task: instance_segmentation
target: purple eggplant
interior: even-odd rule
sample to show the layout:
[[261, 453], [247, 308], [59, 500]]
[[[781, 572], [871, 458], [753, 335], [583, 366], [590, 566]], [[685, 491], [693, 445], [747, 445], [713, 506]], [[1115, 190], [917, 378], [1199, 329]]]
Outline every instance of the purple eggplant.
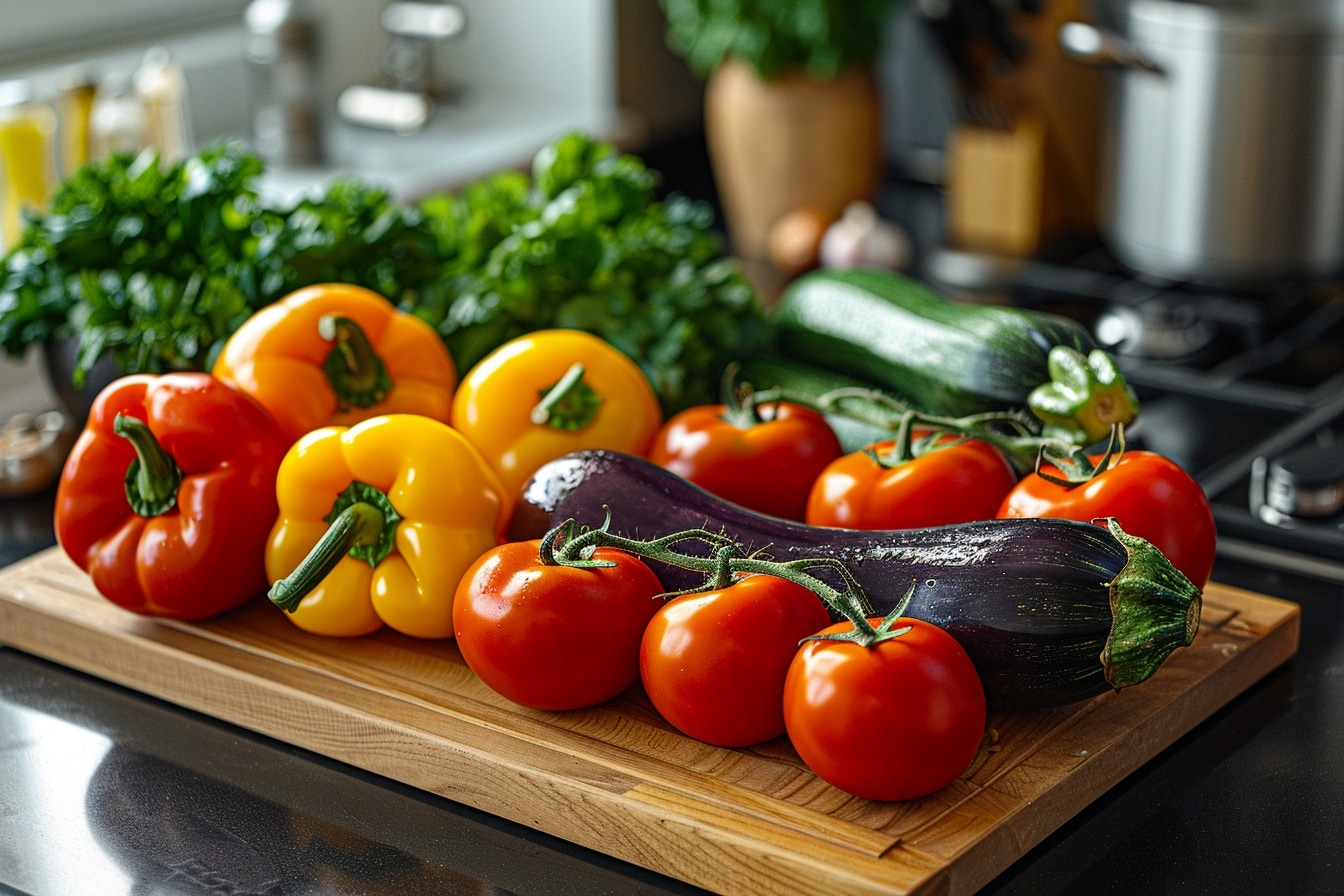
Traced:
[[[959, 640], [979, 671], [991, 706], [999, 710], [1026, 710], [1067, 704], [1147, 680], [1174, 650], [1193, 642], [1201, 611], [1201, 592], [1147, 541], [1124, 533], [1112, 520], [1108, 526], [1054, 519], [995, 520], [912, 530], [868, 531], [815, 527], [756, 513], [719, 498], [643, 458], [611, 451], [587, 451], [569, 454], [542, 467], [523, 488], [508, 531], [512, 540], [534, 539], [570, 519], [585, 527], [601, 527], [610, 512], [609, 530], [621, 536], [648, 540], [691, 529], [705, 529], [732, 537], [746, 552], [763, 551], [777, 560], [832, 559], [841, 561], [862, 587], [878, 615], [885, 615], [915, 586], [905, 614], [937, 624]], [[700, 587], [705, 575], [670, 565], [650, 563], [669, 592]]]

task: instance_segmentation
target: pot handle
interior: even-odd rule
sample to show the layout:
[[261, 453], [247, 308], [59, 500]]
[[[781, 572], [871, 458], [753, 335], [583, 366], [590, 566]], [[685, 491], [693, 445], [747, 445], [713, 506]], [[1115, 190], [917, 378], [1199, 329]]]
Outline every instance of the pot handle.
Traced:
[[1131, 43], [1113, 32], [1082, 22], [1067, 22], [1060, 26], [1058, 34], [1059, 45], [1067, 57], [1077, 62], [1100, 67], [1145, 71], [1161, 75], [1166, 74], [1162, 66], [1147, 57]]

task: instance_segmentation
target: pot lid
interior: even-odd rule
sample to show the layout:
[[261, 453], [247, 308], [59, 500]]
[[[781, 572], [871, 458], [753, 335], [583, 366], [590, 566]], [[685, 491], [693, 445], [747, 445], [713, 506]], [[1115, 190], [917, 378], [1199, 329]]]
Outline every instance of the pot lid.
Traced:
[[1344, 0], [1129, 0], [1125, 13], [1129, 36], [1142, 44], [1194, 49], [1247, 50], [1280, 52], [1301, 51], [1317, 52], [1344, 36]]

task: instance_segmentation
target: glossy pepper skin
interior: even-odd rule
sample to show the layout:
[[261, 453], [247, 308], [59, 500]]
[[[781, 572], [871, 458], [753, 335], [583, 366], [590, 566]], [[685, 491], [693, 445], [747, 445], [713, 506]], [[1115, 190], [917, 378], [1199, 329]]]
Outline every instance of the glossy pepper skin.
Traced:
[[329, 425], [349, 426], [372, 417], [398, 413], [419, 414], [447, 422], [457, 377], [450, 353], [436, 332], [423, 320], [401, 311], [380, 295], [357, 285], [323, 284], [306, 287], [255, 313], [227, 341], [211, 372], [251, 395], [273, 414], [291, 443], [312, 430]]
[[[453, 634], [452, 605], [459, 580], [476, 559], [501, 541], [508, 510], [502, 487], [487, 463], [465, 438], [445, 424], [420, 415], [386, 415], [348, 427], [324, 427], [303, 437], [287, 452], [275, 483], [280, 511], [266, 551], [266, 573], [273, 584], [270, 599], [290, 611], [290, 619], [302, 629], [326, 636], [353, 637], [370, 634], [385, 626], [419, 638], [447, 638]], [[339, 534], [342, 510], [352, 503], [367, 512], [365, 536], [333, 547], [329, 567], [313, 566], [307, 581], [294, 572]]]
[[655, 393], [639, 367], [618, 349], [595, 335], [576, 330], [539, 330], [501, 345], [466, 374], [453, 401], [451, 423], [483, 453], [512, 497], [541, 465], [574, 451], [603, 448], [643, 456], [662, 422], [661, 410]]
[[[113, 382], [95, 400], [87, 424], [67, 460], [57, 489], [54, 523], [57, 540], [73, 561], [88, 573], [97, 591], [114, 603], [140, 614], [189, 620], [202, 619], [231, 609], [266, 591], [264, 559], [268, 534], [277, 514], [274, 482], [287, 444], [266, 409], [238, 390], [203, 373], [178, 373], [161, 376], [131, 375]], [[158, 493], [147, 507], [139, 496], [133, 468], [157, 472]], [[136, 445], [141, 444], [149, 455], [144, 461]]]

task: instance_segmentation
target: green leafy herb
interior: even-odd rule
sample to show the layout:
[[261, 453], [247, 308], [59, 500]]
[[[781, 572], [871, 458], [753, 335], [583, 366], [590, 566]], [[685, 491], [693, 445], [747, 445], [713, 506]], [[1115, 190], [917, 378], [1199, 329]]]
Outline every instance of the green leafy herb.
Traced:
[[757, 351], [767, 339], [767, 326], [758, 302], [733, 261], [724, 258], [709, 206], [678, 196], [655, 200], [658, 177], [637, 158], [580, 135], [568, 135], [542, 150], [535, 159], [531, 181], [519, 172], [504, 172], [453, 195], [423, 201], [421, 210], [437, 238], [444, 265], [441, 280], [421, 291], [414, 310], [438, 328], [463, 371], [505, 341], [536, 329], [555, 327], [582, 329], [599, 335], [634, 359], [649, 377], [667, 412], [716, 399], [719, 380], [727, 360]]
[[900, 0], [660, 0], [668, 22], [667, 43], [685, 58], [693, 71], [707, 77], [730, 55], [749, 61], [763, 79], [769, 79], [790, 68], [805, 69], [815, 77], [830, 79], [847, 67], [870, 62], [880, 49], [887, 19]]
[[516, 336], [545, 327], [576, 327], [602, 336], [640, 363], [668, 411], [713, 399], [726, 360], [755, 352], [767, 338], [765, 315], [733, 262], [724, 259], [708, 206], [677, 196], [657, 201], [658, 176], [634, 156], [575, 133], [539, 151], [531, 175], [509, 170], [411, 208], [352, 178], [332, 183], [323, 194], [283, 207], [264, 206], [253, 187], [263, 163], [233, 143], [215, 147], [174, 165], [162, 165], [155, 153], [114, 157], [82, 167], [58, 188], [48, 213], [30, 218], [21, 241], [0, 265], [0, 348], [15, 356], [48, 339], [79, 337], [76, 386], [101, 356], [110, 353], [123, 373], [207, 369], [225, 340], [251, 313], [302, 286], [325, 281], [363, 284], [437, 326], [462, 373], [499, 345]]
[[162, 166], [152, 150], [137, 156], [114, 156], [79, 169], [54, 192], [49, 213], [29, 219], [19, 246], [6, 257], [0, 291], [0, 344], [11, 355], [21, 355], [31, 343], [78, 334], [81, 338], [77, 384], [104, 350], [112, 353], [123, 371], [154, 371], [201, 368], [211, 347], [240, 324], [250, 310], [234, 279], [247, 240], [256, 197], [248, 185], [261, 170], [261, 162], [234, 146], [220, 146], [177, 165]]
[[241, 268], [242, 284], [254, 308], [274, 301], [300, 287], [321, 282], [337, 282], [361, 285], [399, 302], [438, 274], [437, 244], [416, 210], [397, 203], [385, 192], [351, 178], [334, 181], [320, 197], [303, 197], [291, 208], [262, 214], [253, 226], [254, 240]]
[[19, 245], [6, 256], [0, 278], [0, 348], [20, 357], [31, 344], [78, 335], [80, 342], [74, 385], [80, 385], [100, 355], [110, 353], [124, 373], [207, 369], [224, 340], [255, 310], [302, 286], [323, 281], [356, 282], [397, 301], [437, 275], [435, 242], [415, 211], [393, 202], [386, 193], [352, 181], [335, 183], [320, 197], [302, 199], [291, 208], [275, 209], [262, 206], [253, 185], [264, 169], [262, 161], [233, 142], [208, 149], [175, 165], [163, 165], [155, 152], [113, 156], [81, 167], [62, 183], [52, 198], [50, 212], [30, 218]]

